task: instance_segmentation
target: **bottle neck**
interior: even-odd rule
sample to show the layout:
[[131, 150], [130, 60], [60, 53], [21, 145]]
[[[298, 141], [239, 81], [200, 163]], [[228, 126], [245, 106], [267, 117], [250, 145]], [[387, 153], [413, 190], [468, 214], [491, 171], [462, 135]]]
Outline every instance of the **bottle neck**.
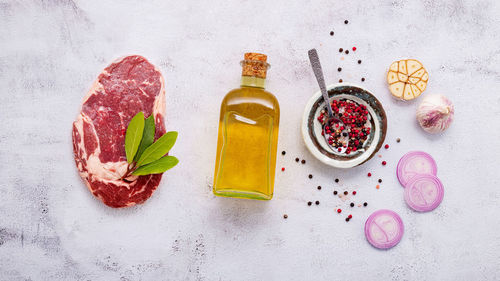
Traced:
[[247, 76], [243, 75], [241, 78], [241, 87], [251, 87], [264, 89], [265, 87], [265, 78], [261, 78], [253, 76]]

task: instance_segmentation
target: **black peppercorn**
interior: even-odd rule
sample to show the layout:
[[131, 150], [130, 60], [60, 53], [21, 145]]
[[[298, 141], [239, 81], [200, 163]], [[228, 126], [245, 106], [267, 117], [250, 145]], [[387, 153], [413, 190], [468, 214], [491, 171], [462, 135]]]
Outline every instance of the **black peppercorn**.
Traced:
[[344, 81], [341, 79], [339, 79], [339, 83], [342, 83]]
[[333, 194], [336, 195], [339, 193], [337, 191], [333, 191]]
[[349, 54], [349, 50], [345, 50], [345, 54]]
[[299, 158], [295, 158], [295, 161], [298, 162], [299, 162], [300, 159]]
[[315, 201], [315, 204], [318, 205], [321, 203], [319, 201]]
[[364, 206], [366, 207], [368, 205], [367, 202], [364, 202], [363, 205]]
[[336, 177], [335, 182], [338, 183], [339, 181], [338, 177], [337, 179]]
[[347, 24], [348, 24], [348, 20], [345, 20], [344, 23]]
[[330, 34], [332, 37], [334, 35], [334, 31], [331, 31]]
[[397, 141], [398, 144], [401, 140], [400, 138], [397, 138], [396, 142]]
[[382, 179], [378, 179], [378, 182], [381, 183], [382, 183]]
[[343, 132], [342, 134], [345, 138], [346, 137], [348, 136], [347, 132]]
[[307, 204], [309, 205], [307, 206], [311, 206], [312, 204], [312, 202], [310, 200]]
[[301, 160], [301, 163], [304, 164], [306, 163], [306, 160]]
[[354, 207], [355, 204], [351, 202], [350, 205], [352, 207]]
[[364, 83], [365, 79], [366, 78], [361, 78], [361, 82], [362, 80]]
[[320, 190], [321, 190], [321, 186], [318, 186], [317, 189]]
[[283, 215], [284, 219], [287, 219], [289, 217], [287, 216], [289, 215], [285, 214]]
[[362, 61], [360, 60], [358, 60], [358, 64], [361, 64]]
[[340, 66], [338, 69], [338, 72], [342, 71], [342, 68]]
[[310, 179], [314, 178], [313, 177], [312, 173], [311, 175], [310, 173], [308, 177], [310, 178], [308, 179]]
[[350, 220], [347, 216], [345, 220], [346, 222], [350, 222], [348, 221]]
[[348, 195], [348, 191], [344, 191], [344, 195]]
[[339, 48], [339, 52], [342, 53], [343, 52], [343, 48]]
[[282, 155], [285, 155], [286, 153], [286, 151], [282, 151]]

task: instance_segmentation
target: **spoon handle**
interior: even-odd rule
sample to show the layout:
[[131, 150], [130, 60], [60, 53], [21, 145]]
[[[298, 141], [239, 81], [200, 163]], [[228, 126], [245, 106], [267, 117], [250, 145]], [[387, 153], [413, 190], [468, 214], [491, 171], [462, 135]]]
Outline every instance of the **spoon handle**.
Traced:
[[308, 53], [309, 57], [313, 71], [315, 75], [322, 94], [326, 104], [327, 104], [328, 113], [330, 117], [333, 116], [333, 111], [332, 111], [327, 92], [325, 83], [322, 69], [316, 49], [312, 49], [308, 51]]

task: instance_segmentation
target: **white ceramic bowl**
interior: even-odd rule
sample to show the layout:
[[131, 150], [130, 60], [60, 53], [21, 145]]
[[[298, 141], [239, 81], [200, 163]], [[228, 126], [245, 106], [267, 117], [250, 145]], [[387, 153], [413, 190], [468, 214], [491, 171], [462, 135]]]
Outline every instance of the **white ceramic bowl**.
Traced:
[[357, 151], [349, 154], [339, 153], [330, 147], [325, 139], [321, 134], [322, 130], [322, 125], [316, 120], [325, 105], [323, 98], [319, 90], [310, 98], [305, 107], [301, 129], [304, 141], [306, 146], [313, 156], [322, 162], [328, 165], [339, 168], [349, 168], [360, 165], [371, 159], [380, 148], [384, 142], [387, 128], [386, 114], [380, 102], [365, 88], [349, 83], [337, 83], [327, 87], [330, 102], [336, 99], [341, 99], [345, 98], [366, 106], [369, 113], [369, 119], [372, 129], [370, 135], [363, 145], [363, 149]]

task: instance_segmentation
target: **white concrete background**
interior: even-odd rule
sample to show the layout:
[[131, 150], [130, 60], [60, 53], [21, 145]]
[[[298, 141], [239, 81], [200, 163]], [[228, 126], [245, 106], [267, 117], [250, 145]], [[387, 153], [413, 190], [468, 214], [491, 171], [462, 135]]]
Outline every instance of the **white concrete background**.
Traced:
[[[0, 1], [0, 195], [0, 280], [500, 280], [500, 179], [499, 175], [500, 101], [500, 4], [497, 0], [289, 1], [84, 1]], [[160, 68], [167, 80], [167, 129], [181, 132], [173, 152], [182, 162], [166, 175], [154, 196], [142, 206], [117, 210], [106, 207], [86, 190], [74, 166], [71, 143], [71, 125], [79, 110], [81, 100], [101, 70], [113, 60], [127, 54], [143, 54]], [[220, 101], [227, 91], [239, 85], [240, 60], [245, 51], [260, 51], [269, 55], [268, 89], [277, 95], [282, 109], [279, 148], [287, 151], [286, 157], [278, 156], [278, 168], [286, 167], [286, 172], [277, 171], [274, 200], [267, 202], [248, 201], [213, 197], [211, 192]], [[391, 148], [362, 166], [344, 171], [324, 166], [307, 153], [299, 129], [304, 104], [317, 87], [307, 59], [307, 49], [317, 47], [328, 82], [342, 80], [358, 83], [361, 77], [367, 77], [363, 85], [372, 90], [384, 105], [388, 118], [387, 142]], [[391, 62], [406, 56], [420, 59], [431, 75], [425, 95], [442, 92], [455, 102], [456, 120], [449, 130], [438, 137], [425, 134], [417, 125], [414, 116], [418, 101], [405, 103], [392, 100], [385, 84], [385, 72]], [[438, 174], [445, 186], [445, 199], [436, 211], [422, 214], [411, 211], [403, 202], [403, 191], [395, 176], [396, 161], [408, 150], [424, 150], [432, 154], [438, 163]], [[385, 207], [400, 213], [406, 229], [401, 243], [389, 251], [379, 251], [366, 242], [362, 227], [370, 212]], [[348, 205], [332, 195], [332, 189], [358, 191], [354, 202], [369, 202], [369, 207], [349, 210]], [[349, 223], [333, 211], [337, 205], [355, 216]], [[338, 47], [349, 48], [355, 45], [359, 49], [341, 61]], [[307, 200], [321, 200], [320, 206], [307, 207]], [[294, 163], [295, 156], [308, 160], [306, 166]], [[374, 189], [378, 178], [384, 179], [380, 190]], [[333, 178], [341, 179], [340, 186], [333, 183]], [[382, 158], [389, 164], [381, 167]]]

